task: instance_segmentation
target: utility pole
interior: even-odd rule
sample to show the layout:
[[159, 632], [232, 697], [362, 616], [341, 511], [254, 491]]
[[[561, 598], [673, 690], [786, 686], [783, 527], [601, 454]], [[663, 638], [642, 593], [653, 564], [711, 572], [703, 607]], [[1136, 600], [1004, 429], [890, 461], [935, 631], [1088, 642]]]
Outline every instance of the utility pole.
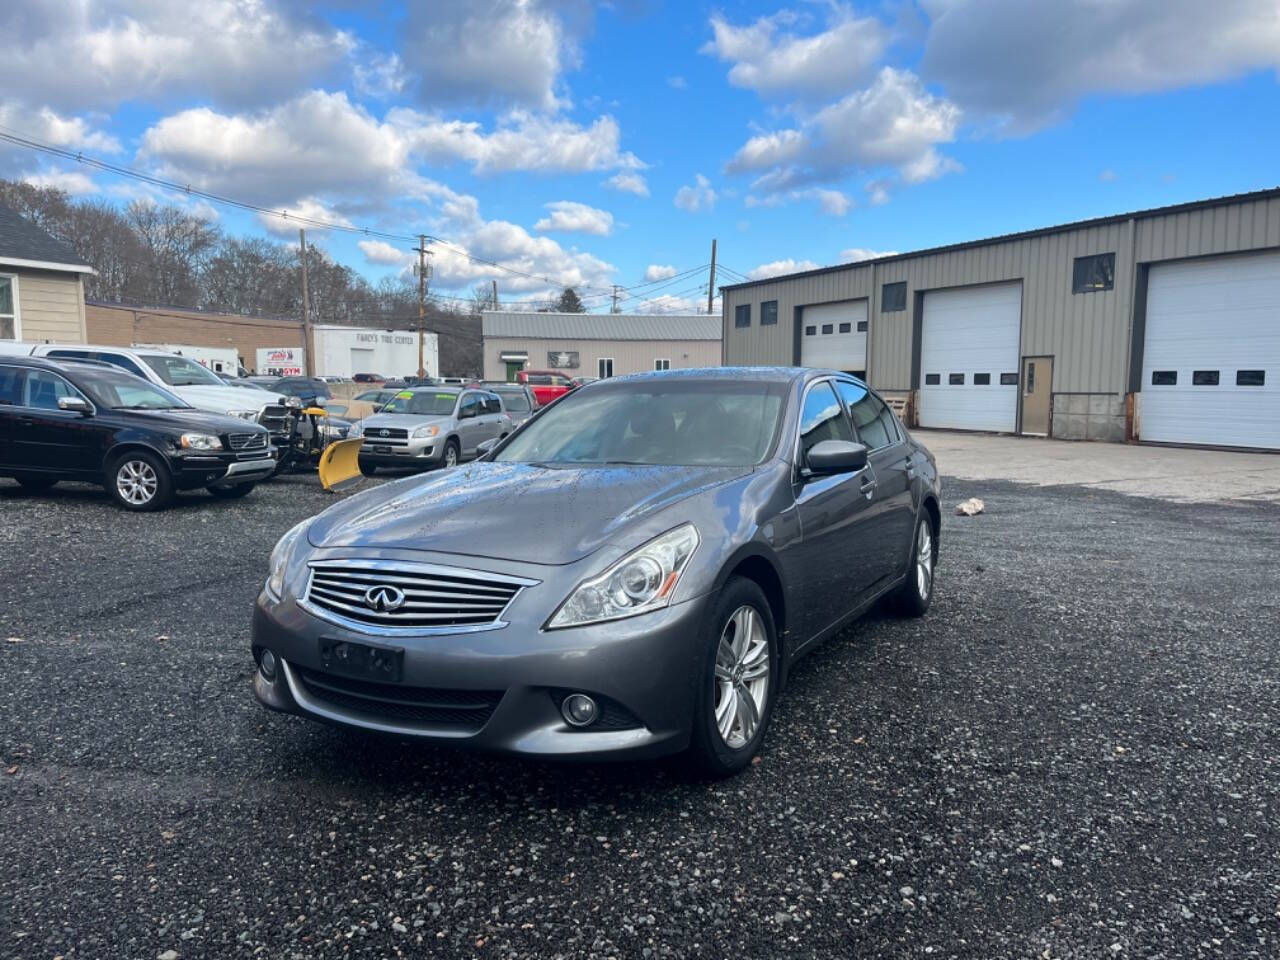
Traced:
[[498, 290], [496, 278], [492, 278], [492, 300], [493, 308], [495, 311], [499, 309], [499, 305]]
[[420, 381], [425, 375], [424, 360], [425, 310], [426, 286], [427, 280], [425, 235], [420, 235], [418, 274], [418, 298], [419, 302], [418, 321], [418, 376]]
[[710, 274], [708, 292], [708, 316], [712, 313], [715, 290], [716, 260], [716, 239], [713, 238], [711, 251]]
[[613, 285], [612, 302], [612, 308], [611, 312], [614, 314], [619, 314], [619, 308], [618, 304], [620, 287], [616, 284]]
[[302, 284], [302, 309], [304, 336], [305, 370], [307, 376], [314, 377], [317, 372], [315, 358], [315, 343], [314, 330], [311, 320], [309, 304], [307, 249], [304, 229], [299, 229]]

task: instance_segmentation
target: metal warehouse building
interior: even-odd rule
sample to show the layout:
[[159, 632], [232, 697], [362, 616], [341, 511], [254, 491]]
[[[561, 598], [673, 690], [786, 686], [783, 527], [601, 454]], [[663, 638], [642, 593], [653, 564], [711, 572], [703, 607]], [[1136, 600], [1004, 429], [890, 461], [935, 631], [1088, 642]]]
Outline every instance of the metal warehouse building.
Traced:
[[1280, 449], [1280, 190], [1270, 190], [1107, 217], [724, 287], [723, 356], [726, 364], [801, 364], [862, 373], [885, 395], [907, 398], [911, 422], [926, 427], [1018, 433], [1075, 439], [1124, 440]]
[[656, 370], [716, 366], [720, 364], [721, 319], [713, 315], [594, 314], [487, 311], [482, 314], [484, 380], [512, 380], [521, 369], [556, 370], [568, 377], [605, 377]]

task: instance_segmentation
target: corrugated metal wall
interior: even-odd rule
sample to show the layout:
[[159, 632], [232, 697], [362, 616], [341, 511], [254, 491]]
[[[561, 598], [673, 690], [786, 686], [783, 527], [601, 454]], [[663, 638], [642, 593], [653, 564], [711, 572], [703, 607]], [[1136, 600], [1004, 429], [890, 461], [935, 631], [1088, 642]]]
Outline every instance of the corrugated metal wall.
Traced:
[[[725, 357], [726, 364], [793, 364], [795, 310], [807, 305], [869, 296], [869, 379], [879, 390], [911, 390], [912, 338], [917, 292], [1001, 281], [1022, 280], [1023, 288], [1021, 355], [1054, 355], [1054, 392], [1122, 393], [1126, 391], [1137, 263], [1280, 247], [1280, 195], [1165, 214], [1143, 215], [955, 249], [912, 255], [793, 279], [781, 278], [755, 286], [727, 290], [724, 297]], [[1101, 253], [1116, 253], [1114, 289], [1103, 292], [1072, 294], [1073, 265], [1076, 257]], [[888, 313], [881, 312], [881, 286], [898, 281], [907, 281], [907, 310]], [[779, 323], [776, 327], [759, 327], [759, 303], [777, 299]], [[744, 302], [752, 305], [752, 327], [740, 330], [734, 326], [734, 309]]]
[[715, 340], [677, 341], [535, 339], [486, 337], [484, 341], [484, 378], [491, 380], [505, 380], [506, 365], [499, 356], [504, 352], [525, 352], [528, 356], [527, 367], [531, 369], [548, 369], [548, 352], [579, 352], [579, 368], [561, 370], [567, 376], [597, 376], [599, 358], [608, 357], [614, 359], [614, 375], [653, 371], [655, 359], [669, 359], [671, 369], [720, 366], [721, 343]]

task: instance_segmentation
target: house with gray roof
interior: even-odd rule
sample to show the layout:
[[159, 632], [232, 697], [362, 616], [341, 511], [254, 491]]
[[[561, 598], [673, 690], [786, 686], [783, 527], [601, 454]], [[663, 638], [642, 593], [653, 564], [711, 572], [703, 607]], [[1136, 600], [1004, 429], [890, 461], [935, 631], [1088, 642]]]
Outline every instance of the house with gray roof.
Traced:
[[86, 342], [86, 331], [83, 277], [93, 273], [93, 268], [69, 246], [0, 203], [0, 340], [20, 340], [34, 342]]

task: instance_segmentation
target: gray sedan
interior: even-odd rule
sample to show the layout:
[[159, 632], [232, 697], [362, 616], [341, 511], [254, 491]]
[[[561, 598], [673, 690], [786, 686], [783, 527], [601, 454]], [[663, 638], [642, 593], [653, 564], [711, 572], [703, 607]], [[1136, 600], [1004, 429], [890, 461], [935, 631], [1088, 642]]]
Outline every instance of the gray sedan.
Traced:
[[268, 708], [362, 729], [523, 755], [588, 758], [650, 757], [687, 750], [702, 770], [717, 776], [743, 769], [761, 746], [777, 696], [794, 661], [886, 596], [904, 613], [921, 616], [931, 603], [938, 546], [940, 488], [934, 459], [863, 382], [844, 374], [800, 369], [725, 369], [647, 374], [592, 383], [558, 401], [470, 466], [367, 490], [294, 527], [278, 542], [254, 615], [255, 694]]
[[434, 466], [453, 466], [476, 455], [482, 443], [508, 436], [514, 428], [499, 396], [489, 391], [439, 387], [408, 388], [395, 393], [379, 411], [352, 427], [348, 437], [365, 437], [358, 455], [361, 471], [371, 476], [379, 466], [423, 469]]

